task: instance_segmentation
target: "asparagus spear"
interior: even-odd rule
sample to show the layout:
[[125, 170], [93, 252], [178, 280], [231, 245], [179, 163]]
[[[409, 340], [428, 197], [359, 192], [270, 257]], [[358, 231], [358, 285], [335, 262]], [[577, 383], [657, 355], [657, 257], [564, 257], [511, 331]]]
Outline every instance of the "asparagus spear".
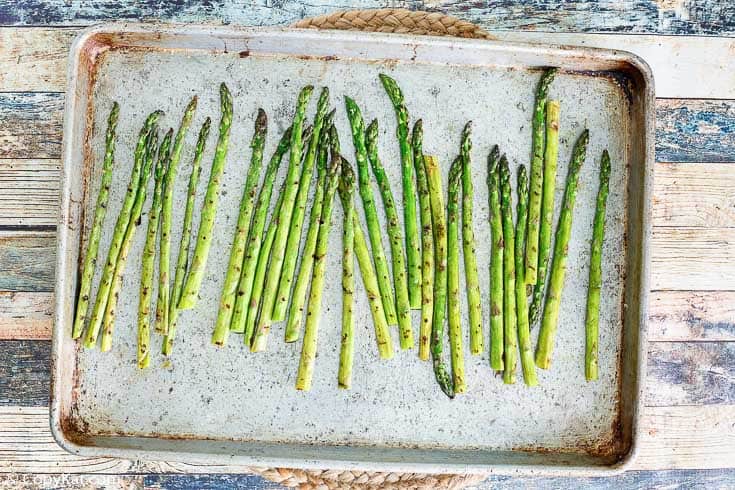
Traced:
[[365, 136], [367, 155], [380, 190], [387, 220], [387, 229], [391, 251], [396, 301], [396, 306], [400, 335], [400, 344], [402, 349], [412, 349], [414, 342], [411, 321], [410, 306], [406, 273], [406, 265], [404, 260], [403, 239], [399, 220], [389, 181], [378, 155], [378, 124], [376, 118], [368, 126]]
[[417, 189], [419, 200], [420, 215], [422, 230], [421, 236], [422, 256], [421, 287], [421, 319], [419, 339], [419, 359], [428, 361], [430, 353], [430, 340], [433, 310], [434, 257], [433, 231], [431, 217], [431, 204], [427, 178], [425, 170], [422, 144], [423, 136], [423, 129], [422, 120], [420, 119], [413, 125], [412, 142], [414, 169], [416, 173]]
[[108, 300], [113, 277], [121, 246], [127, 229], [138, 188], [148, 142], [149, 134], [156, 125], [159, 118], [163, 113], [159, 111], [155, 111], [148, 116], [140, 132], [134, 154], [134, 162], [129, 183], [123, 202], [122, 208], [117, 218], [113, 233], [112, 241], [109, 248], [107, 257], [98, 288], [97, 296], [88, 328], [85, 335], [83, 344], [85, 348], [93, 348], [96, 344]]
[[475, 240], [473, 226], [473, 186], [471, 168], [472, 168], [470, 151], [472, 147], [471, 136], [472, 123], [468, 122], [463, 131], [461, 149], [462, 173], [462, 233], [463, 253], [469, 315], [470, 341], [470, 352], [474, 355], [480, 354], [484, 347], [482, 327], [482, 310], [475, 246]]
[[585, 363], [585, 377], [587, 381], [598, 380], [598, 356], [600, 291], [602, 284], [602, 275], [601, 264], [605, 222], [606, 204], [609, 191], [609, 181], [611, 166], [608, 150], [603, 150], [600, 169], [600, 183], [596, 203], [596, 209], [593, 227], [593, 236], [591, 246], [589, 283], [586, 312], [586, 340]]
[[74, 324], [72, 330], [72, 338], [77, 339], [82, 335], [90, 300], [91, 287], [97, 259], [100, 238], [109, 200], [109, 191], [112, 179], [112, 172], [114, 164], [115, 142], [115, 135], [119, 112], [119, 103], [114, 102], [108, 118], [108, 123], [106, 135], [106, 142], [101, 181], [93, 219], [93, 223], [85, 252]]
[[504, 369], [503, 360], [503, 253], [504, 247], [500, 198], [500, 174], [499, 169], [500, 153], [497, 145], [492, 148], [488, 158], [489, 209], [492, 241], [491, 246], [490, 295], [490, 365], [493, 370], [500, 371]]
[[372, 253], [382, 300], [389, 326], [397, 324], [397, 318], [393, 293], [390, 281], [390, 275], [382, 243], [381, 232], [372, 190], [370, 184], [369, 166], [365, 142], [364, 123], [360, 109], [353, 99], [345, 96], [345, 101], [352, 134], [358, 172], [358, 179], [359, 191], [362, 201], [367, 224]]
[[515, 241], [512, 211], [512, 201], [510, 181], [510, 172], [507, 159], [503, 156], [500, 161], [501, 205], [504, 244], [503, 251], [503, 317], [504, 329], [503, 333], [504, 345], [504, 371], [503, 375], [504, 383], [511, 384], [515, 383], [517, 336], [515, 290]]
[[575, 144], [568, 174], [562, 208], [557, 227], [554, 248], [549, 284], [535, 356], [536, 365], [543, 369], [549, 369], [557, 325], [560, 302], [566, 267], [566, 262], [579, 174], [580, 169], [586, 157], [587, 146], [589, 139], [589, 131], [585, 129]]
[[539, 254], [539, 232], [544, 171], [543, 167], [544, 149], [544, 119], [548, 88], [557, 72], [557, 68], [550, 68], [542, 76], [537, 87], [532, 125], [532, 159], [530, 173], [529, 206], [528, 225], [525, 264], [525, 280], [527, 284], [534, 285], [537, 280], [537, 269]]
[[311, 284], [302, 349], [297, 376], [296, 389], [301, 390], [309, 390], [311, 386], [316, 355], [318, 329], [321, 310], [321, 301], [326, 263], [326, 257], [334, 197], [338, 184], [342, 159], [339, 153], [333, 152], [330, 165], [327, 171], [325, 190], [313, 267]]
[[397, 135], [401, 156], [404, 217], [404, 224], [406, 231], [406, 245], [408, 276], [408, 288], [411, 308], [419, 310], [421, 303], [421, 255], [416, 212], [416, 190], [413, 173], [414, 169], [412, 148], [409, 133], [408, 121], [409, 117], [402, 92], [396, 81], [392, 78], [384, 74], [379, 75], [384, 88], [390, 99], [395, 110], [397, 121]]
[[524, 271], [523, 267], [528, 208], [528, 178], [526, 167], [521, 165], [518, 170], [518, 184], [517, 193], [518, 197], [517, 210], [517, 218], [515, 232], [515, 249], [514, 262], [516, 274], [515, 289], [517, 316], [518, 341], [520, 349], [520, 359], [525, 383], [529, 386], [537, 386], [537, 381], [528, 318], [528, 309], [525, 282], [523, 277]]
[[188, 265], [194, 207], [201, 171], [201, 161], [211, 125], [211, 119], [207, 117], [199, 132], [192, 169], [189, 178], [181, 238], [178, 253], [173, 284], [169, 305], [169, 332], [164, 338], [162, 346], [162, 354], [169, 355], [172, 349], [174, 334], [176, 330], [179, 310], [178, 305], [182, 293]]
[[174, 141], [167, 172], [164, 182], [164, 192], [162, 206], [159, 270], [159, 285], [156, 312], [156, 331], [167, 335], [170, 324], [169, 316], [170, 286], [170, 255], [172, 216], [175, 183], [177, 171], [185, 137], [197, 106], [198, 98], [194, 96], [186, 108]]
[[424, 161], [431, 202], [432, 216], [432, 226], [434, 235], [435, 255], [434, 309], [432, 317], [431, 348], [435, 377], [442, 391], [450, 398], [454, 398], [454, 390], [453, 383], [442, 357], [443, 349], [444, 323], [446, 311], [447, 279], [447, 229], [440, 168], [436, 157], [424, 154]]
[[272, 320], [272, 313], [277, 297], [277, 290], [285, 258], [288, 236], [300, 182], [302, 162], [302, 127], [308, 102], [313, 91], [313, 86], [306, 86], [301, 91], [298, 98], [296, 110], [292, 126], [292, 135], [289, 164], [286, 182], [285, 194], [271, 253], [269, 272], [266, 278], [263, 302], [257, 328], [251, 347], [252, 352], [264, 351]]
[[533, 297], [529, 312], [530, 325], [534, 325], [538, 319], [546, 281], [551, 245], [552, 225], [554, 209], [554, 200], [557, 166], [559, 119], [559, 101], [552, 100], [547, 102], [546, 111], [546, 142], [544, 160], [543, 193], [542, 197], [541, 220], [539, 239], [539, 255], [537, 279], [533, 292]]
[[353, 216], [354, 240], [354, 252], [360, 268], [363, 282], [371, 309], [377, 344], [379, 355], [382, 359], [391, 359], [393, 356], [393, 347], [388, 324], [386, 319], [377, 279], [373, 266], [370, 253], [364, 233], [358, 217], [353, 207], [352, 218]]
[[216, 345], [224, 345], [230, 328], [235, 302], [238, 285], [244, 259], [256, 192], [256, 187], [259, 182], [263, 155], [267, 131], [267, 117], [264, 110], [259, 109], [256, 117], [254, 131], [250, 146], [252, 152], [250, 164], [243, 191], [235, 234], [231, 249], [227, 272], [225, 276], [215, 328], [212, 337], [212, 343]]
[[254, 338], [254, 330], [260, 312], [259, 307], [261, 303], [262, 294], [268, 268], [271, 250], [279, 222], [286, 183], [284, 182], [280, 189], [272, 217], [269, 223], [258, 257], [251, 293], [247, 310], [246, 324], [244, 335], [244, 343], [250, 347]]
[[348, 390], [351, 386], [354, 345], [354, 331], [353, 308], [354, 284], [354, 223], [353, 219], [354, 209], [354, 173], [348, 163], [343, 160], [338, 189], [344, 212], [343, 223], [342, 285], [343, 292], [342, 299], [342, 324], [338, 379], [338, 387]]
[[233, 110], [231, 93], [223, 82], [220, 89], [221, 110], [222, 114], [219, 129], [219, 135], [210, 173], [209, 182], [202, 210], [192, 262], [177, 307], [179, 309], [189, 309], [194, 307], [198, 298], [198, 294], [206, 269], [206, 265], [212, 240], [212, 234], [217, 208], [220, 180], [223, 173], [228, 146]]
[[[277, 172], [290, 145], [291, 133], [290, 126], [283, 134], [279, 143], [267, 166], [263, 182], [258, 197], [252, 223], [246, 245], [241, 274], [238, 283], [236, 300], [230, 327], [231, 331], [244, 334], [247, 314], [247, 308], [252, 290], [252, 285], [259, 254], [262, 244], [263, 233], [271, 200], [273, 186]], [[218, 339], [213, 336], [212, 343], [216, 345], [224, 345], [218, 343]]]
[[143, 206], [145, 202], [147, 185], [155, 157], [155, 152], [158, 146], [157, 128], [154, 126], [149, 134], [144, 161], [134, 203], [131, 212], [129, 223], [124, 236], [113, 276], [107, 304], [104, 313], [100, 346], [102, 352], [110, 351], [112, 345], [112, 338], [117, 304], [121, 288], [126, 262], [135, 232], [140, 224]]
[[311, 209], [308, 231], [300, 264], [297, 279], [295, 283], [291, 302], [288, 313], [288, 319], [285, 334], [285, 342], [295, 342], [299, 337], [306, 300], [307, 291], [311, 277], [320, 219], [324, 194], [324, 189], [326, 178], [327, 163], [331, 133], [333, 132], [336, 139], [336, 131], [332, 123], [334, 111], [328, 115], [328, 124], [320, 134], [317, 161], [317, 182]]
[[317, 155], [318, 146], [320, 135], [323, 129], [329, 102], [329, 90], [324, 87], [319, 98], [313, 128], [314, 135], [308, 147], [308, 151], [302, 167], [300, 181], [293, 209], [282, 270], [275, 303], [271, 318], [274, 322], [285, 320], [298, 257], [307, 202], [315, 162]]
[[466, 391], [462, 338], [460, 304], [459, 229], [459, 196], [463, 168], [462, 157], [457, 157], [451, 165], [449, 173], [447, 209], [447, 280], [448, 298], [447, 303], [450, 346], [454, 389], [455, 393], [462, 393]]
[[150, 211], [145, 243], [143, 252], [138, 312], [138, 342], [137, 359], [139, 368], [143, 369], [149, 365], [150, 359], [150, 311], [154, 274], [154, 264], [156, 253], [156, 241], [159, 225], [162, 202], [163, 184], [170, 155], [170, 145], [174, 129], [170, 129], [165, 136], [158, 150], [158, 158], [154, 174], [154, 193]]

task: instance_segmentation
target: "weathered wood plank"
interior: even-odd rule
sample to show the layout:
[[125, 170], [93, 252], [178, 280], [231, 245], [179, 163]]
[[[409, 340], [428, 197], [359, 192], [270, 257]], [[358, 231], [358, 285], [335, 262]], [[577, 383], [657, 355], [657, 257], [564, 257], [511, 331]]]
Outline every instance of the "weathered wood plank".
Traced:
[[[721, 291], [655, 291], [650, 295], [648, 334], [648, 341], [735, 341], [735, 292]], [[0, 340], [49, 340], [51, 336], [53, 305], [53, 293], [7, 292], [0, 292]]]
[[651, 269], [651, 289], [656, 290], [735, 290], [735, 228], [657, 227], [653, 229]]
[[63, 94], [57, 93], [7, 93], [0, 93], [0, 158], [59, 158], [61, 149], [61, 139], [63, 111]]
[[55, 233], [46, 231], [38, 232], [29, 231], [5, 232], [0, 233], [0, 283], [0, 291], [48, 292], [53, 290], [53, 286], [55, 262]]
[[735, 341], [735, 292], [725, 291], [704, 291], [700, 292], [684, 291], [656, 291], [651, 294], [649, 306], [648, 341], [655, 341]]
[[1, 341], [0, 346], [0, 396], [0, 406], [16, 405], [21, 406], [43, 406], [48, 405], [49, 395], [50, 362], [50, 354], [51, 344], [47, 341]]
[[74, 2], [70, 4], [65, 0], [50, 0], [43, 2], [36, 0], [1, 0], [0, 5], [0, 25], [81, 25], [110, 20], [159, 20], [181, 22], [218, 22], [248, 25], [270, 25], [288, 23], [303, 18], [340, 10], [391, 7], [405, 7], [442, 12], [475, 22], [488, 29], [520, 29], [565, 32], [627, 32], [673, 34], [704, 34], [727, 35], [735, 32], [735, 10], [730, 3], [717, 0], [700, 0], [695, 4], [680, 2], [645, 0], [571, 0], [561, 3], [502, 1], [489, 8], [484, 3], [467, 0], [400, 0], [396, 1], [376, 0], [346, 0], [338, 4], [325, 0], [313, 0], [307, 4], [294, 0], [271, 1], [260, 0], [245, 8], [236, 0], [202, 3], [195, 0], [159, 0], [129, 1], [99, 0], [95, 2]]
[[[707, 469], [728, 468], [733, 466], [732, 454], [735, 449], [735, 435], [732, 430], [735, 420], [735, 406], [730, 405], [695, 407], [649, 407], [642, 415], [640, 428], [641, 432], [640, 451], [634, 467], [640, 470]], [[119, 474], [128, 473], [178, 473], [182, 472], [199, 474], [246, 473], [248, 467], [236, 466], [208, 466], [161, 462], [137, 462], [105, 458], [84, 458], [72, 455], [59, 448], [51, 436], [48, 423], [48, 409], [44, 407], [0, 407], [0, 473], [36, 473], [40, 474], [77, 473]]]
[[646, 404], [650, 406], [728, 404], [735, 403], [735, 342], [706, 342], [692, 343], [670, 342], [656, 342], [649, 344], [648, 361], [648, 370]]
[[64, 91], [66, 84], [66, 60], [72, 40], [78, 33], [80, 29], [70, 28], [0, 28], [0, 87], [5, 91], [24, 91], [45, 92]]
[[[735, 144], [735, 100], [706, 100], [658, 99], [656, 105], [657, 122], [656, 135], [657, 160], [664, 162], [735, 162], [735, 154], [731, 151]], [[0, 158], [60, 158], [63, 104], [63, 93], [32, 93], [8, 92], [0, 94]]]
[[0, 291], [0, 340], [48, 340], [51, 336], [53, 307], [53, 293], [43, 292], [38, 293], [30, 292], [22, 292]]
[[[648, 377], [646, 400], [647, 405], [656, 406], [726, 404], [735, 404], [735, 342], [652, 342], [649, 346]], [[13, 341], [7, 340], [0, 343], [0, 405], [17, 405], [38, 406], [47, 405], [50, 361], [50, 343], [46, 341]], [[584, 354], [580, 349], [580, 363]]]
[[696, 100], [658, 99], [656, 105], [656, 161], [675, 162], [735, 162], [735, 154], [732, 149], [735, 148], [735, 100]]
[[[656, 163], [655, 168], [655, 180], [652, 209], [655, 226], [735, 227], [735, 165], [726, 165], [715, 163]], [[0, 160], [0, 225], [31, 225], [52, 226], [56, 225], [58, 214], [59, 160]]]
[[[731, 55], [735, 48], [735, 38], [700, 36], [670, 36], [619, 34], [565, 33], [492, 30], [493, 35], [499, 39], [520, 42], [550, 43], [561, 45], [577, 45], [630, 51], [644, 58], [650, 65], [656, 81], [657, 97], [672, 98], [735, 99], [735, 83], [721, 74], [735, 72], [735, 60]], [[76, 28], [20, 27], [0, 27], [0, 84], [4, 91], [64, 91], [66, 84], [65, 74], [69, 48], [74, 36], [82, 29]], [[708, 56], [701, 56], [701, 52], [707, 52]]]
[[714, 163], [656, 163], [655, 170], [653, 200], [653, 226], [720, 227], [735, 227], [735, 165], [726, 165]]
[[143, 481], [145, 488], [165, 490], [191, 490], [235, 488], [245, 490], [258, 490], [283, 489], [287, 487], [267, 480], [257, 475], [245, 473], [246, 474], [205, 474], [197, 475], [175, 474], [150, 474], [144, 476]]
[[59, 204], [59, 174], [60, 164], [59, 160], [32, 160], [0, 159], [0, 226], [8, 225], [15, 226], [21, 225], [30, 226], [52, 226], [56, 224]]

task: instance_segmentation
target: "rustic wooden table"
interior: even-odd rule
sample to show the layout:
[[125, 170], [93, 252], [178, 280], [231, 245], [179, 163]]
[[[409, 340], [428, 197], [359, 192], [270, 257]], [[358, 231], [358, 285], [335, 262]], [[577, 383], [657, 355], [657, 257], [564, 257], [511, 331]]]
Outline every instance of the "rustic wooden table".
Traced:
[[[629, 49], [643, 55], [653, 67], [658, 88], [655, 168], [652, 293], [650, 306], [648, 380], [640, 455], [634, 470], [614, 479], [521, 478], [491, 477], [481, 488], [656, 487], [735, 488], [735, 455], [735, 37], [735, 3], [725, 0], [570, 0], [563, 2], [508, 0], [477, 2], [454, 0], [398, 1], [343, 0], [338, 8], [403, 7], [439, 11], [478, 23], [502, 38], [577, 43]], [[98, 1], [64, 0], [0, 0], [0, 488], [120, 488], [217, 488], [221, 487], [272, 488], [276, 485], [235, 468], [81, 458], [69, 455], [55, 445], [48, 428], [48, 387], [59, 166], [67, 52], [71, 41], [82, 26], [115, 19], [229, 23], [248, 25], [283, 24], [336, 9], [328, 0], [297, 1], [279, 0], [197, 2], [193, 0]]]

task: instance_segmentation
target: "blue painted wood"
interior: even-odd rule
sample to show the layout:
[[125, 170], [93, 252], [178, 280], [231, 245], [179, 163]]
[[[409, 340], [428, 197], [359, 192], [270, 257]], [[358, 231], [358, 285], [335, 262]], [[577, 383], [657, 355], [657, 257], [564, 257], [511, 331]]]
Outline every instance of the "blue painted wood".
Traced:
[[15, 234], [8, 236], [0, 236], [0, 291], [15, 291], [48, 292], [53, 290], [55, 262], [55, 238], [49, 233], [42, 234]]
[[[735, 342], [654, 342], [649, 345], [648, 376], [646, 403], [651, 406], [730, 404], [735, 402]], [[0, 341], [0, 405], [14, 405], [45, 406], [48, 401], [48, 392], [50, 357], [50, 341], [11, 341]], [[580, 370], [572, 376], [583, 376], [583, 349], [579, 349]], [[283, 390], [292, 389], [284, 385]]]
[[0, 0], [0, 25], [83, 25], [112, 20], [158, 20], [180, 22], [207, 22], [248, 25], [267, 25], [286, 24], [304, 18], [341, 10], [398, 7], [440, 12], [474, 22], [488, 29], [521, 29], [562, 32], [630, 32], [641, 33], [735, 35], [735, 3], [728, 0], [698, 0], [694, 2], [674, 2], [659, 0], [567, 0], [563, 2], [510, 0], [479, 1], [475, 0], [342, 0], [338, 3], [328, 0], [312, 0], [305, 2], [294, 0], [211, 0], [204, 2], [196, 0], [97, 0], [93, 2], [81, 0]]
[[36, 93], [0, 92], [0, 158], [58, 158], [61, 151], [61, 141], [64, 95], [60, 93]]
[[49, 401], [50, 354], [51, 346], [50, 341], [0, 341], [0, 406], [47, 406]]
[[281, 485], [271, 482], [259, 476], [251, 474], [208, 474], [196, 475], [174, 474], [150, 474], [144, 476], [144, 488], [148, 489], [173, 490], [215, 490], [235, 488], [243, 490], [259, 490], [282, 489], [286, 488]]
[[656, 161], [675, 162], [735, 162], [735, 100], [708, 100], [658, 99], [656, 111]]
[[[735, 100], [669, 99], [658, 99], [656, 103], [656, 152], [658, 161], [675, 162], [735, 162]], [[54, 92], [28, 93], [0, 93], [0, 158], [60, 158], [64, 94]]]

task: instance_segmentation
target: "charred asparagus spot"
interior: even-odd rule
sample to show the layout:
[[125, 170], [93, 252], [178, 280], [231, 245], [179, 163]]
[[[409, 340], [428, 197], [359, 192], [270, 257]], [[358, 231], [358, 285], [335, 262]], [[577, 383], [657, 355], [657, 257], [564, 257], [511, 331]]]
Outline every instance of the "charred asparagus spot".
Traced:
[[133, 167], [121, 210], [117, 218], [107, 256], [98, 288], [90, 323], [85, 335], [83, 344], [86, 349], [95, 347], [100, 330], [102, 326], [103, 318], [106, 309], [115, 270], [122, 243], [130, 221], [132, 211], [139, 186], [146, 154], [148, 147], [150, 134], [156, 126], [158, 120], [163, 113], [159, 111], [155, 111], [148, 116], [139, 134], [135, 150]]
[[573, 214], [580, 169], [585, 160], [589, 136], [589, 131], [585, 128], [575, 145], [567, 179], [563, 202], [555, 237], [554, 250], [548, 289], [537, 346], [535, 357], [536, 364], [539, 368], [548, 369], [550, 365], [557, 325], [561, 297], [564, 281]]
[[114, 102], [109, 115], [106, 136], [105, 153], [103, 163], [101, 180], [96, 203], [91, 231], [87, 243], [82, 270], [74, 323], [72, 330], [72, 338], [76, 339], [82, 336], [89, 306], [92, 282], [97, 260], [100, 238], [109, 200], [109, 193], [112, 180], [112, 172], [114, 165], [115, 141], [119, 109], [118, 103]]
[[606, 205], [609, 192], [609, 181], [611, 169], [610, 157], [608, 151], [604, 150], [602, 154], [600, 170], [600, 180], [596, 203], [596, 208], [593, 226], [590, 260], [590, 267], [588, 293], [586, 311], [586, 340], [585, 363], [585, 377], [587, 381], [593, 381], [598, 379], [598, 355], [600, 295], [602, 284], [602, 251], [604, 236]]

